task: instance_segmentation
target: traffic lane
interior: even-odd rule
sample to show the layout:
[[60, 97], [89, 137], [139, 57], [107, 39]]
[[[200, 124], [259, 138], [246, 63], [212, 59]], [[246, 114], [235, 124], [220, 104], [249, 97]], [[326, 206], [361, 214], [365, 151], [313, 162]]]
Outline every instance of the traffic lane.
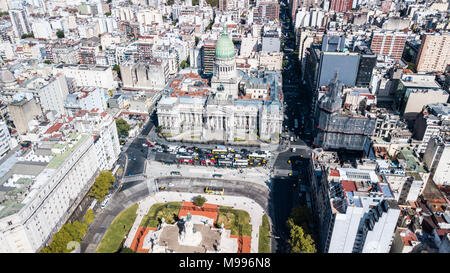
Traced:
[[135, 175], [143, 173], [144, 169], [145, 161], [147, 158], [148, 151], [148, 147], [142, 145], [147, 142], [145, 138], [135, 138], [134, 140], [127, 150], [128, 160], [128, 164], [127, 168], [126, 173], [127, 176], [131, 175]]
[[291, 178], [274, 178], [271, 193], [271, 197], [270, 201], [272, 205], [273, 211], [272, 219], [273, 225], [274, 234], [280, 238], [274, 240], [274, 244], [277, 253], [285, 253], [289, 251], [289, 246], [287, 241], [289, 237], [289, 231], [286, 222], [290, 215], [291, 211], [294, 206], [294, 202], [295, 196], [294, 190], [295, 179]]

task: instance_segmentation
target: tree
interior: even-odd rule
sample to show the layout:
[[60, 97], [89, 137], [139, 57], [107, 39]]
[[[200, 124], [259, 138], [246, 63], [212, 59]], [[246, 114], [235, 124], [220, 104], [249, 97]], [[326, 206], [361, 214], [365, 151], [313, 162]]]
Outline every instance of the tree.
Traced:
[[312, 218], [312, 217], [307, 206], [300, 206], [296, 207], [291, 210], [290, 219], [292, 219], [294, 224], [298, 226], [300, 226], [304, 229], [306, 233], [309, 233], [309, 228], [308, 226], [310, 222], [311, 224]]
[[65, 36], [64, 31], [63, 30], [59, 30], [56, 32], [56, 36], [61, 39], [62, 38], [66, 37]]
[[288, 223], [287, 223], [290, 228], [290, 237], [288, 241], [291, 246], [291, 252], [296, 253], [315, 253], [317, 252], [314, 241], [310, 235], [305, 233], [302, 227], [295, 225], [293, 219], [289, 217]]
[[104, 15], [108, 17], [111, 16], [111, 12], [106, 12]]
[[131, 128], [129, 124], [124, 120], [121, 118], [116, 120], [116, 125], [118, 132], [119, 137], [124, 136], [128, 137], [127, 136], [129, 135], [129, 131]]
[[83, 219], [84, 219], [84, 222], [88, 225], [92, 223], [93, 222], [94, 222], [95, 217], [94, 213], [92, 209], [88, 209], [88, 210], [85, 215]]
[[121, 78], [120, 67], [119, 65], [115, 64], [112, 69], [112, 70], [116, 71], [117, 74], [119, 78]]
[[206, 198], [202, 197], [204, 196], [199, 195], [195, 197], [194, 198], [193, 202], [196, 206], [201, 207], [202, 207], [205, 202], [207, 201]]
[[75, 241], [80, 242], [86, 233], [88, 226], [87, 224], [79, 221], [75, 221], [73, 222], [64, 224], [58, 232], [54, 234], [51, 242], [49, 246], [42, 249], [41, 252], [44, 253], [67, 253], [73, 250], [68, 248], [69, 242]]
[[44, 60], [44, 63], [46, 64], [50, 64], [53, 63], [49, 60]]
[[128, 248], [124, 248], [119, 252], [122, 253], [135, 253], [132, 249]]
[[21, 37], [21, 39], [31, 38], [34, 38], [34, 34], [32, 31], [31, 33], [25, 34], [24, 33]]
[[109, 171], [101, 171], [99, 175], [95, 180], [94, 184], [91, 189], [89, 193], [89, 196], [96, 198], [99, 202], [102, 202], [104, 198], [109, 191], [109, 189], [112, 185], [114, 183], [115, 179], [111, 172]]
[[195, 45], [197, 46], [200, 40], [200, 38], [196, 36], [195, 39]]

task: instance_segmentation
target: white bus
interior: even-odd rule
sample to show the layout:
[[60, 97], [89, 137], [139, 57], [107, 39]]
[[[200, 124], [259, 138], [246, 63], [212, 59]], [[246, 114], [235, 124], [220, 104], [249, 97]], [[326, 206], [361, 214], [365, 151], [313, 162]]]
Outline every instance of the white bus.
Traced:
[[234, 166], [244, 167], [248, 166], [248, 160], [246, 159], [235, 159], [234, 162]]

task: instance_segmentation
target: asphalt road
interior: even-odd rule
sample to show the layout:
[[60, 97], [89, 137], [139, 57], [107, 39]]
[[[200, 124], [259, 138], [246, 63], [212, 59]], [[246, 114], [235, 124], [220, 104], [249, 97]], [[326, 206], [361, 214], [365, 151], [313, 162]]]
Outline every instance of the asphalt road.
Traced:
[[[275, 176], [272, 180], [272, 184], [270, 198], [273, 226], [273, 233], [277, 239], [272, 240], [272, 252], [285, 253], [291, 251], [287, 241], [289, 238], [289, 231], [286, 225], [286, 221], [290, 215], [292, 208], [301, 205], [306, 205], [306, 200], [304, 192], [299, 197], [300, 188], [303, 189], [309, 185], [309, 178], [307, 174], [304, 170], [311, 159], [311, 151], [307, 145], [312, 143], [312, 139], [310, 135], [304, 133], [311, 132], [312, 128], [311, 102], [312, 98], [311, 93], [307, 88], [300, 83], [300, 64], [298, 56], [289, 51], [285, 51], [287, 63], [283, 72], [283, 91], [285, 106], [285, 114], [283, 135], [290, 139], [291, 136], [298, 140], [290, 143], [291, 149], [279, 154], [274, 164], [274, 170]], [[286, 38], [284, 42], [284, 48], [291, 48], [298, 52], [298, 47], [295, 46], [295, 34], [291, 25], [286, 24], [283, 28], [283, 34]], [[284, 8], [281, 8], [280, 16], [283, 22], [288, 17]], [[291, 151], [293, 147], [297, 148], [295, 152]], [[297, 118], [298, 126], [294, 125]]]
[[147, 146], [143, 146], [147, 141], [146, 137], [154, 126], [154, 124], [151, 117], [144, 126], [139, 136], [135, 138], [126, 151], [126, 153], [128, 156], [128, 164], [127, 169], [125, 173], [125, 176], [135, 175], [143, 173], [144, 169], [145, 162], [147, 158], [149, 148]]

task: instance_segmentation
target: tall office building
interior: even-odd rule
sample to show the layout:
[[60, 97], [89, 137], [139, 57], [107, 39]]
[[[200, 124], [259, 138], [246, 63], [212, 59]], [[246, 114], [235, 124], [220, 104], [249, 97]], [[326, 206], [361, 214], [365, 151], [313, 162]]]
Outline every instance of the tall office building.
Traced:
[[204, 75], [207, 75], [212, 76], [213, 72], [214, 63], [215, 57], [215, 53], [216, 41], [209, 40], [205, 40], [205, 42], [203, 46], [201, 51], [202, 61], [202, 71]]
[[219, 10], [222, 11], [226, 11], [227, 9], [227, 0], [219, 0], [218, 6], [219, 4]]
[[424, 155], [424, 162], [432, 174], [432, 178], [435, 183], [441, 185], [450, 185], [450, 182], [448, 178], [450, 175], [450, 136], [442, 134], [443, 135], [432, 137], [428, 143], [428, 145]]
[[335, 169], [322, 170], [320, 178], [312, 181], [312, 186], [313, 211], [318, 228], [319, 236], [318, 244], [321, 252], [332, 253], [388, 253], [391, 247], [398, 218], [400, 214], [400, 209], [394, 198], [394, 194], [388, 183], [381, 183], [375, 171], [349, 168], [339, 168]]
[[365, 87], [369, 87], [369, 86], [371, 82], [373, 73], [372, 73], [375, 66], [376, 66], [377, 61], [377, 57], [373, 52], [372, 53], [368, 47], [364, 47], [358, 46], [354, 50], [360, 53], [360, 58], [357, 77], [355, 86]]
[[352, 9], [353, 0], [331, 0], [330, 9], [331, 10], [338, 12], [346, 12]]
[[23, 34], [27, 34], [32, 32], [32, 30], [28, 21], [27, 15], [25, 11], [26, 10], [20, 9], [22, 10], [16, 9], [11, 9], [9, 12], [10, 17], [14, 32], [16, 36], [20, 38]]
[[398, 61], [401, 59], [407, 36], [406, 34], [399, 32], [387, 32], [377, 31], [373, 33], [371, 45], [371, 49], [375, 54], [379, 55], [392, 57], [394, 60]]
[[450, 64], [450, 33], [440, 34], [439, 32], [434, 34], [426, 34], [422, 37], [422, 41], [421, 45], [417, 59], [417, 72], [444, 72]]
[[38, 89], [38, 92], [40, 99], [41, 106], [43, 110], [55, 110], [60, 114], [64, 114], [64, 101], [69, 93], [67, 82], [65, 76], [60, 74], [53, 77], [47, 82], [43, 83]]

